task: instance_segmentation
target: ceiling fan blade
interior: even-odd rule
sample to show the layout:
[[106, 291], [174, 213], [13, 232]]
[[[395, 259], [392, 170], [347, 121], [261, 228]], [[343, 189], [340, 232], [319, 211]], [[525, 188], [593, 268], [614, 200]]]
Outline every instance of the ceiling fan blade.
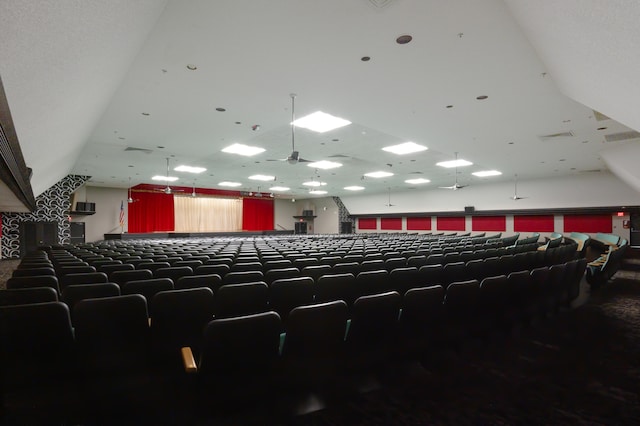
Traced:
[[314, 162], [314, 161], [301, 158], [299, 158], [298, 157], [297, 162]]

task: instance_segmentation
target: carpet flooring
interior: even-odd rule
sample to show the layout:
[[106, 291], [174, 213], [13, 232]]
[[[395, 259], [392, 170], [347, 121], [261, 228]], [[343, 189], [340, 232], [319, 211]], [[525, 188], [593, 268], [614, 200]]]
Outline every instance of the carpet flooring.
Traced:
[[[7, 416], [0, 424], [51, 424], [90, 425], [114, 424], [193, 425], [228, 424], [363, 425], [640, 425], [640, 271], [640, 263], [633, 260], [627, 262], [610, 283], [589, 295], [588, 286], [583, 285], [580, 305], [548, 318], [540, 319], [530, 326], [516, 329], [508, 336], [495, 335], [489, 341], [473, 342], [457, 351], [435, 348], [430, 356], [419, 363], [389, 366], [387, 373], [376, 377], [370, 391], [346, 393], [327, 403], [324, 409], [309, 414], [296, 416], [282, 411], [264, 412], [249, 406], [229, 412], [195, 412], [185, 406], [174, 406], [171, 401], [149, 401], [155, 409], [141, 413], [122, 413], [104, 418], [86, 417], [65, 421], [49, 421], [44, 414], [26, 420]], [[14, 261], [0, 261], [0, 287], [15, 266]]]

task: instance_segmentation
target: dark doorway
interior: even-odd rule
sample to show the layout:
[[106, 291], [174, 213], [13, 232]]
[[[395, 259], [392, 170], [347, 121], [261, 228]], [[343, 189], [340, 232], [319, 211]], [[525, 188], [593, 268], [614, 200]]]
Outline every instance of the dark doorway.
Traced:
[[30, 252], [36, 250], [38, 246], [47, 245], [53, 245], [58, 244], [58, 226], [57, 222], [49, 221], [25, 221], [20, 224], [19, 233], [20, 231], [20, 253], [21, 257]]

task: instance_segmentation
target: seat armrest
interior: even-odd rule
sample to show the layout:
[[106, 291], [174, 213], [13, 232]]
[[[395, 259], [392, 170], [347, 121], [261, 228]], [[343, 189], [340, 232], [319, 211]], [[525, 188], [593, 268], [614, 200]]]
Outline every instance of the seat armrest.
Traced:
[[198, 368], [193, 355], [192, 349], [189, 347], [181, 347], [181, 353], [183, 364], [184, 369], [187, 374], [194, 374], [198, 372]]

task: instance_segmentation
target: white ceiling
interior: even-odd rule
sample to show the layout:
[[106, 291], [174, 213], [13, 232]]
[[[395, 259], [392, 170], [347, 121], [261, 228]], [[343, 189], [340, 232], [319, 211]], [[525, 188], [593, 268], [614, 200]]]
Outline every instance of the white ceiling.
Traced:
[[[72, 1], [10, 0], [0, 3], [0, 70], [27, 165], [33, 168], [33, 189], [36, 196], [68, 173], [92, 175], [92, 185], [118, 187], [152, 182], [150, 176], [166, 174], [166, 162], [207, 167], [202, 175], [173, 172], [180, 185], [214, 188], [223, 180], [243, 182], [241, 189], [266, 191], [273, 184], [251, 181], [246, 178], [255, 173], [276, 175], [276, 184], [292, 188], [285, 195], [306, 198], [308, 189], [300, 184], [313, 178], [327, 182], [328, 195], [345, 195], [344, 185], [363, 185], [367, 194], [407, 189], [406, 178], [424, 177], [433, 181], [424, 188], [453, 185], [455, 172], [435, 166], [436, 162], [453, 158], [455, 152], [475, 165], [459, 169], [458, 182], [471, 185], [508, 181], [575, 175], [609, 168], [601, 158], [602, 151], [630, 142], [605, 142], [605, 136], [639, 128], [637, 83], [638, 59], [632, 54], [640, 34], [637, 28], [640, 6], [632, 1], [431, 0], [284, 0], [272, 1], [226, 0], [158, 1], [148, 0]], [[320, 172], [301, 164], [265, 160], [286, 158], [291, 151], [291, 93], [296, 93], [296, 117], [319, 110], [353, 121], [351, 126], [321, 134], [296, 128], [295, 145], [302, 158], [343, 162], [342, 168]], [[382, 151], [382, 147], [407, 141], [425, 144], [430, 150], [401, 157]], [[220, 149], [235, 142], [264, 147], [266, 152], [250, 158], [223, 153]], [[477, 179], [470, 172], [497, 168], [503, 176]], [[363, 178], [364, 173], [378, 170], [393, 171], [394, 177], [381, 179]], [[398, 45], [395, 38], [407, 34], [414, 38], [408, 45]], [[618, 120], [597, 120], [592, 107]], [[541, 136], [571, 131], [572, 136], [545, 139]], [[124, 151], [128, 147], [148, 149], [151, 153]]]

